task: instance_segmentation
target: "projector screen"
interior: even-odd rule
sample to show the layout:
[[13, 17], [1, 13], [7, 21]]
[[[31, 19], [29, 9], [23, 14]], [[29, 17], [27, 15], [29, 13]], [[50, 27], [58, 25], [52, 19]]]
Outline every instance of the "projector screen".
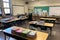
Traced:
[[24, 6], [13, 6], [13, 15], [24, 14], [25, 14], [24, 10]]
[[49, 15], [51, 15], [60, 16], [60, 7], [49, 7]]

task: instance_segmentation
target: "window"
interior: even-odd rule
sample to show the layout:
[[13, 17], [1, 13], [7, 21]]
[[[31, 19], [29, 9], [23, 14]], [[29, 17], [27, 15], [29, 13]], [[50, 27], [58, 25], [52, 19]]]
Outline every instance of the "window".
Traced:
[[4, 10], [6, 14], [10, 13], [10, 9], [4, 9]]
[[1, 8], [0, 10], [0, 15], [1, 13]]
[[6, 14], [10, 14], [10, 6], [9, 2], [10, 4], [9, 0], [3, 0], [3, 1], [4, 13]]
[[0, 7], [0, 16], [2, 16], [2, 11]]
[[9, 2], [9, 0], [3, 0], [3, 2]]
[[4, 7], [8, 7], [9, 9], [9, 3], [4, 3], [6, 2], [3, 3]]

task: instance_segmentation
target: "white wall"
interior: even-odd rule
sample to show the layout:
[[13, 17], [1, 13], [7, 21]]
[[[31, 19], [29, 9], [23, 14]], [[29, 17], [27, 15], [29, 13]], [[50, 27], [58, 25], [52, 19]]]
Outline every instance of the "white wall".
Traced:
[[38, 1], [33, 1], [29, 2], [29, 4], [28, 8], [31, 10], [35, 9], [34, 8], [34, 7], [39, 6], [60, 6], [60, 0], [42, 0]]
[[60, 6], [60, 0], [44, 0], [46, 1], [42, 0], [40, 1], [35, 1], [29, 2], [29, 9], [32, 9], [36, 6]]
[[24, 1], [20, 0], [12, 0], [12, 5], [24, 5]]
[[[12, 0], [12, 5], [23, 5], [24, 7], [24, 12], [27, 13], [28, 13], [28, 8], [26, 4], [25, 5], [25, 1], [21, 0]], [[12, 8], [12, 10], [13, 10], [13, 9]], [[14, 13], [13, 14], [14, 16]]]
[[35, 1], [31, 2], [33, 1], [29, 2], [29, 4], [27, 5], [25, 4], [26, 0], [12, 0], [12, 5], [24, 5], [25, 9], [25, 13], [28, 13], [28, 9], [32, 9], [36, 6], [60, 6], [60, 0], [45, 0]]

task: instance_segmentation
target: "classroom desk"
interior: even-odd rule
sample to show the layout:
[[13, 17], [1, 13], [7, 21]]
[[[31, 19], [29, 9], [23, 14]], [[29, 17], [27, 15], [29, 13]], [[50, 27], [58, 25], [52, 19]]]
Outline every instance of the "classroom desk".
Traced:
[[20, 20], [24, 20], [28, 18], [26, 17], [19, 17]]
[[25, 23], [25, 21], [29, 18], [25, 16], [23, 17], [19, 17], [20, 21], [19, 19], [18, 24], [20, 24], [21, 22], [21, 24]]
[[27, 17], [22, 18], [18, 18], [14, 17], [12, 18], [11, 18], [8, 20], [7, 20], [4, 18], [0, 20], [0, 22], [6, 24], [4, 23], [9, 23], [20, 20], [20, 21], [23, 20], [27, 19]]
[[7, 18], [1, 18], [0, 22], [2, 22], [0, 23], [4, 25], [4, 28], [2, 29], [5, 29], [15, 25], [18, 25], [22, 22], [23, 24], [22, 20], [23, 22], [26, 18], [27, 20], [27, 17], [20, 18], [14, 17], [11, 17]]
[[20, 19], [18, 18], [11, 17], [9, 18], [3, 18], [0, 20], [1, 24], [5, 25], [4, 26], [3, 29], [9, 28], [10, 27], [16, 24], [14, 23]]
[[57, 20], [54, 18], [41, 18], [39, 19], [46, 20]]
[[54, 27], [54, 24], [52, 23], [44, 23], [44, 26], [53, 27]]
[[33, 21], [29, 22], [29, 24], [36, 24], [38, 22], [36, 21]]
[[21, 18], [13, 17], [9, 17], [11, 18], [2, 18], [0, 21], [0, 22], [5, 23], [14, 22], [12, 21], [23, 20], [28, 18], [26, 17], [22, 17], [24, 18], [19, 17]]
[[37, 24], [39, 22], [35, 21], [32, 21], [28, 23], [31, 25], [36, 25], [38, 28], [38, 25], [49, 28], [50, 30], [50, 35], [52, 31], [53, 26], [54, 28], [54, 23], [49, 23]]
[[[8, 28], [4, 30], [3, 31], [5, 35], [5, 40], [6, 40], [6, 36], [12, 37], [19, 40], [19, 37], [21, 40], [23, 39], [27, 40], [33, 40], [33, 39], [26, 37], [28, 38], [21, 37], [22, 36], [17, 36], [15, 33], [15, 35], [11, 33], [12, 28], [20, 28], [25, 29], [27, 28], [25, 28], [15, 26]], [[47, 33], [42, 32], [38, 31], [34, 31], [37, 33], [37, 36], [35, 40], [47, 40], [49, 34]], [[27, 29], [27, 30], [31, 30], [29, 29]], [[33, 31], [32, 29], [31, 31]], [[21, 38], [22, 38], [22, 39], [21, 39]]]
[[[47, 23], [45, 22], [42, 26], [54, 27], [54, 23]], [[36, 23], [38, 23], [38, 21], [32, 21], [30, 22], [28, 23], [30, 24], [32, 24], [41, 25]]]
[[20, 20], [19, 18], [11, 18], [10, 20], [6, 20], [2, 19], [1, 20], [0, 22], [5, 23], [7, 23], [15, 21]]
[[54, 18], [40, 18], [40, 20], [44, 20], [46, 22], [55, 23], [56, 19]]

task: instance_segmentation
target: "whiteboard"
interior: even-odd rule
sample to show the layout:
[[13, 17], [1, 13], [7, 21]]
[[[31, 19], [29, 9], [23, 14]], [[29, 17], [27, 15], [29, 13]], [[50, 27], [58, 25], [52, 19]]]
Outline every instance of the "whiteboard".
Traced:
[[51, 15], [60, 16], [60, 7], [49, 7], [49, 15]]
[[13, 6], [13, 15], [16, 15], [25, 14], [24, 10], [24, 6]]

